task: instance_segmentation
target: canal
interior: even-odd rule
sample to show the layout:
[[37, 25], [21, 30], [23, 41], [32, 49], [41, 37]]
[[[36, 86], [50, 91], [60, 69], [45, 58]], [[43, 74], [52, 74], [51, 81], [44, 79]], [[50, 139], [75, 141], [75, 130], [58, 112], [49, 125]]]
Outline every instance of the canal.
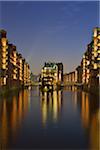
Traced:
[[26, 89], [23, 91], [21, 91], [3, 98], [0, 98], [0, 148], [2, 149], [6, 148], [11, 149], [49, 149], [87, 149], [98, 149], [99, 139], [98, 134], [99, 136], [99, 99], [95, 96], [78, 90], [73, 87], [67, 87], [62, 90], [56, 91], [52, 93], [41, 93], [37, 85], [30, 90]]

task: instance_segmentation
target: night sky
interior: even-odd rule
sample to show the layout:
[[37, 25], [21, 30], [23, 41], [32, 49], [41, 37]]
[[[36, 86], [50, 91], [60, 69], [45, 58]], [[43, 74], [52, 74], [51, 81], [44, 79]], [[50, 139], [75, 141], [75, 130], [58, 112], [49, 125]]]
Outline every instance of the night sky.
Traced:
[[54, 2], [52, 1], [48, 2], [44, 1], [45, 2], [25, 1], [27, 2], [19, 1], [14, 2], [0, 2], [0, 29], [5, 29], [8, 34], [7, 34], [9, 42], [15, 44], [17, 47], [18, 52], [22, 54], [26, 59], [29, 64], [30, 64], [31, 70], [34, 74], [38, 74], [40, 72], [41, 68], [45, 61], [63, 62], [64, 66], [64, 72], [73, 71], [80, 63], [82, 56], [86, 49], [87, 44], [91, 41], [93, 28], [99, 26], [99, 2], [87, 1], [81, 2], [83, 1], [72, 2], [64, 1], [62, 2], [58, 1]]

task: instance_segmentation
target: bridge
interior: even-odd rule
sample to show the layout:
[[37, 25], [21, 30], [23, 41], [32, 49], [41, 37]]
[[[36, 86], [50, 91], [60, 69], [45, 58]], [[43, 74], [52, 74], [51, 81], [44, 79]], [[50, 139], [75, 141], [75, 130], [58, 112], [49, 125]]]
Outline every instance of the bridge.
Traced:
[[80, 88], [83, 84], [82, 83], [72, 82], [68, 82], [64, 83], [64, 86], [80, 86]]
[[[84, 84], [81, 83], [71, 82], [67, 82], [62, 85], [64, 86], [78, 86], [80, 87]], [[29, 85], [29, 83], [24, 86], [28, 86], [26, 87], [30, 86], [39, 86], [40, 84], [40, 82], [34, 82], [30, 83]]]

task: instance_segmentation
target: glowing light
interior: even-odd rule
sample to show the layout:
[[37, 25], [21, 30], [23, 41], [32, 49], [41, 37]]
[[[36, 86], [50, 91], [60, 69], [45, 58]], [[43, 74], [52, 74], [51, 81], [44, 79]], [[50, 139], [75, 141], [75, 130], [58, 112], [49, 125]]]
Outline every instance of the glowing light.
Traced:
[[6, 38], [2, 38], [1, 41], [3, 46], [5, 47], [6, 45], [7, 39]]
[[94, 69], [97, 69], [97, 65], [98, 64], [94, 63]]

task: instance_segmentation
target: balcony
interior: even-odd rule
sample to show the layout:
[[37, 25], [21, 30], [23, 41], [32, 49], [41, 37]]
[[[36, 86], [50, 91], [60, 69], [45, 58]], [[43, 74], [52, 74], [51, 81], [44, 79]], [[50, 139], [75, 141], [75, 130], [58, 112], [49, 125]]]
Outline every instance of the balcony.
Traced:
[[7, 48], [6, 47], [2, 47], [2, 52], [6, 52], [7, 50], [6, 51]]
[[2, 58], [7, 58], [7, 55], [6, 54], [8, 53], [4, 52], [2, 54]]

